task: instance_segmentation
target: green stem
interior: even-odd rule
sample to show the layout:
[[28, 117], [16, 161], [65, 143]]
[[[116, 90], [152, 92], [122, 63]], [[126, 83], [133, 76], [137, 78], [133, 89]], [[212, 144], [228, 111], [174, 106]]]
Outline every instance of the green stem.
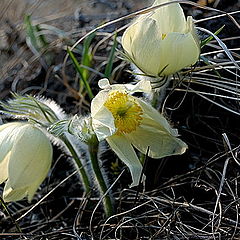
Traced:
[[[100, 168], [98, 158], [98, 149], [99, 143], [97, 139], [95, 139], [89, 143], [88, 147], [90, 155], [90, 157], [94, 173], [95, 173], [96, 178], [99, 185], [101, 194], [105, 194], [106, 193], [108, 189], [101, 171]], [[103, 199], [103, 204], [105, 213], [107, 217], [111, 216], [113, 213], [113, 208], [111, 199], [109, 194], [107, 194]]]
[[91, 189], [89, 179], [87, 174], [80, 159], [79, 159], [78, 155], [70, 142], [66, 137], [61, 137], [61, 138], [67, 147], [76, 163], [79, 169], [80, 176], [82, 180], [84, 188], [87, 194], [88, 193], [92, 190]]

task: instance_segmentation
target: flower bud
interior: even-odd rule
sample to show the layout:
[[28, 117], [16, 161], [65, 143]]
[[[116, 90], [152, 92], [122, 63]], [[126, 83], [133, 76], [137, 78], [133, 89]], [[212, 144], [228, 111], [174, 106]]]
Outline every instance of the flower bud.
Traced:
[[[183, 68], [195, 64], [199, 57], [200, 49], [199, 41], [193, 23], [192, 17], [185, 18], [183, 11], [180, 5], [176, 3], [173, 3], [159, 8], [147, 14], [141, 16], [131, 25], [125, 31], [122, 38], [122, 44], [127, 56], [141, 71], [147, 75], [156, 77], [163, 76], [167, 76], [175, 73], [181, 70]], [[153, 6], [165, 3], [171, 2], [171, 0], [156, 0], [153, 5]]]
[[91, 144], [92, 142], [96, 140], [96, 136], [94, 131], [92, 127], [92, 120], [90, 116], [82, 117], [78, 117], [76, 114], [72, 120], [70, 128], [69, 128], [72, 134], [79, 138], [81, 141], [87, 144]]
[[20, 200], [26, 196], [28, 196], [28, 200], [30, 201], [39, 186], [46, 177], [51, 165], [52, 157], [52, 147], [50, 142], [46, 135], [38, 128], [28, 123], [14, 122], [1, 125], [0, 128], [0, 184], [6, 181], [3, 193], [3, 199], [7, 202]]

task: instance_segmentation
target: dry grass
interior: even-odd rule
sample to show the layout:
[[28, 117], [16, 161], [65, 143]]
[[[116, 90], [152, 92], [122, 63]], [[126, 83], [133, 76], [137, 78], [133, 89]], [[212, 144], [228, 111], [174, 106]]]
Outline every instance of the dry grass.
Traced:
[[[129, 175], [120, 164], [117, 182], [114, 174], [110, 173], [116, 209], [116, 214], [106, 220], [101, 209], [100, 200], [97, 196], [87, 196], [82, 193], [79, 181], [71, 165], [59, 150], [55, 148], [55, 160], [51, 172], [32, 203], [21, 201], [7, 205], [10, 215], [1, 207], [0, 214], [0, 239], [29, 239], [33, 240], [52, 239], [154, 239], [240, 239], [239, 208], [239, 138], [240, 134], [238, 120], [239, 122], [239, 29], [234, 19], [239, 20], [239, 12], [231, 14], [234, 20], [218, 13], [217, 21], [228, 24], [219, 37], [204, 46], [202, 56], [209, 60], [206, 65], [203, 57], [193, 71], [186, 70], [184, 77], [178, 75], [174, 76], [173, 84], [168, 87], [162, 111], [179, 129], [182, 139], [188, 143], [189, 147], [188, 153], [180, 157], [174, 157], [159, 161], [148, 159], [146, 166], [147, 184], [136, 190], [127, 189]], [[86, 93], [78, 94], [78, 77], [70, 61], [66, 56], [66, 47], [74, 45], [73, 52], [81, 59], [81, 42], [76, 43], [79, 39], [83, 40], [88, 32], [95, 29], [94, 24], [102, 22], [110, 6], [100, 4], [95, 8], [89, 8], [90, 1], [58, 1], [58, 5], [64, 8], [56, 8], [54, 0], [47, 4], [37, 0], [32, 4], [27, 4], [22, 1], [3, 1], [1, 15], [0, 38], [6, 40], [1, 48], [0, 99], [7, 99], [10, 91], [43, 95], [52, 98], [68, 112], [72, 114], [89, 111], [89, 102]], [[125, 26], [129, 17], [119, 18], [130, 11], [119, 2], [109, 1], [118, 7], [108, 15], [108, 19], [118, 18], [115, 22], [98, 32], [92, 48], [93, 52], [94, 65], [90, 70], [89, 83], [96, 92], [96, 83], [103, 75], [103, 70], [106, 65], [113, 41], [114, 31]], [[22, 19], [25, 13], [33, 13], [33, 24], [47, 24], [47, 38], [50, 43], [47, 48], [36, 54], [26, 40]], [[127, 63], [115, 58], [112, 81], [132, 82], [132, 78], [126, 71]], [[213, 32], [218, 29], [210, 29], [214, 11], [203, 8], [198, 23], [198, 27], [204, 27]], [[79, 6], [82, 10], [85, 24], [74, 19], [74, 12]], [[107, 150], [103, 166], [108, 170], [111, 162], [115, 157]], [[193, 4], [186, 7], [193, 12], [200, 9]], [[51, 53], [51, 64], [46, 64], [46, 54]], [[136, 5], [131, 7], [131, 12], [142, 6]], [[202, 38], [206, 38], [206, 32], [200, 32]], [[21, 229], [22, 233], [17, 232], [17, 224]], [[59, 29], [49, 28], [53, 25]], [[4, 22], [7, 18], [9, 23]]]

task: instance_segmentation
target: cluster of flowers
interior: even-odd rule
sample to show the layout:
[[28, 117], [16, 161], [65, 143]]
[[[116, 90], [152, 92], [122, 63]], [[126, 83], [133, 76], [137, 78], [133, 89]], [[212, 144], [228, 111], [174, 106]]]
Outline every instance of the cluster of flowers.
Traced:
[[[134, 85], [128, 84], [118, 84], [110, 85], [107, 79], [103, 79], [98, 82], [101, 90], [93, 99], [91, 105], [91, 127], [98, 141], [106, 140], [112, 149], [117, 155], [129, 168], [132, 178], [132, 186], [139, 185], [142, 169], [142, 165], [136, 153], [134, 148], [144, 154], [148, 153], [150, 157], [157, 158], [184, 153], [187, 148], [186, 144], [178, 138], [178, 133], [156, 109], [140, 98], [132, 96], [136, 92], [144, 92], [148, 93], [152, 92], [150, 80], [143, 80]], [[127, 58], [145, 75], [155, 77], [167, 76], [175, 73], [185, 67], [195, 64], [200, 54], [199, 41], [195, 32], [192, 17], [185, 18], [182, 8], [177, 3], [169, 4], [172, 0], [156, 0], [152, 6], [167, 3], [162, 7], [156, 8], [152, 11], [137, 18], [123, 34], [122, 43]], [[4, 201], [17, 201], [27, 196], [30, 201], [39, 186], [45, 178], [50, 168], [52, 159], [52, 147], [46, 131], [42, 129], [41, 124], [34, 124], [30, 122], [12, 122], [0, 126], [0, 183], [6, 182], [3, 194]]]

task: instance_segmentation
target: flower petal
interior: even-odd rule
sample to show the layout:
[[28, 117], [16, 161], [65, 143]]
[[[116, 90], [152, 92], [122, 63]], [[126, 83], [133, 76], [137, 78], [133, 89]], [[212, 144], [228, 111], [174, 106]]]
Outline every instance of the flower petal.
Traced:
[[18, 123], [14, 122], [13, 123], [9, 123], [1, 125], [0, 128], [0, 184], [6, 180], [7, 180], [8, 176], [8, 166], [9, 158], [11, 153], [11, 149], [13, 145], [14, 139], [16, 138], [14, 134], [19, 132], [17, 131], [21, 130], [18, 128], [22, 126], [22, 123]]
[[125, 84], [125, 89], [126, 87], [127, 92], [131, 93], [140, 92], [150, 93], [152, 91], [151, 82], [147, 80], [142, 80], [138, 82], [139, 83], [132, 85], [134, 84]]
[[136, 21], [127, 28], [122, 37], [122, 38], [121, 42], [124, 49], [130, 56], [132, 59], [133, 57], [132, 52], [131, 48], [132, 50], [132, 45], [134, 36], [136, 35], [136, 31], [138, 30], [138, 21]]
[[[183, 10], [180, 5], [181, 4], [176, 3], [172, 3], [162, 7], [160, 7], [156, 10], [154, 12], [151, 17], [151, 18], [156, 20], [159, 31], [163, 34], [167, 34], [171, 32], [174, 32], [185, 33], [186, 27], [186, 21], [185, 16]], [[164, 3], [171, 2], [171, 0], [155, 0], [153, 6], [159, 5]]]
[[112, 149], [122, 161], [126, 164], [129, 169], [131, 173], [132, 179], [132, 183], [130, 187], [133, 187], [139, 185], [142, 170], [142, 166], [131, 144], [125, 137], [121, 136], [114, 135], [106, 139]]
[[108, 98], [109, 90], [102, 90], [94, 97], [91, 103], [91, 108], [92, 126], [95, 133], [99, 141], [103, 140], [104, 139], [109, 136], [113, 135], [116, 131], [115, 125], [114, 123], [114, 119], [111, 112], [104, 106], [104, 104]]
[[28, 200], [30, 203], [32, 199], [37, 190], [43, 181], [44, 181], [45, 177], [41, 178], [43, 179], [39, 179], [36, 181], [31, 183], [31, 184], [27, 189], [27, 194]]
[[196, 28], [194, 26], [193, 20], [192, 16], [188, 16], [187, 18], [186, 33], [190, 32], [192, 34], [193, 38], [194, 39], [197, 46], [198, 46], [200, 52], [200, 41], [197, 34]]
[[[0, 128], [0, 163], [4, 160], [6, 155], [8, 154], [11, 149], [15, 138], [20, 129], [19, 127], [20, 127], [24, 124], [20, 123], [12, 122], [14, 123], [9, 123], [1, 125]], [[0, 168], [1, 170], [1, 166]]]
[[142, 125], [135, 130], [137, 131], [134, 131], [127, 135], [127, 137], [132, 144], [141, 152], [145, 154], [149, 146], [149, 156], [153, 158], [160, 158], [168, 156], [173, 155], [183, 154], [186, 150], [187, 146], [184, 142], [177, 138], [171, 135], [167, 132], [158, 131], [158, 130], [151, 127], [146, 127]]
[[[161, 42], [162, 50], [163, 48], [162, 54], [161, 56], [167, 66], [161, 75], [171, 75], [185, 67], [192, 65], [190, 64], [195, 64], [199, 57], [200, 53], [200, 51], [199, 44], [197, 44], [195, 39], [191, 33], [190, 32], [185, 34], [175, 33], [174, 32], [166, 35], [165, 39]], [[157, 72], [161, 72], [162, 68], [162, 66], [160, 66]]]
[[165, 62], [161, 60], [163, 51], [162, 46], [162, 36], [157, 26], [156, 21], [150, 18], [146, 18], [138, 23], [138, 31], [134, 37], [132, 47], [131, 49], [133, 56], [134, 63], [141, 71], [150, 75], [157, 76], [159, 72], [159, 68], [162, 69], [166, 67]]
[[106, 78], [102, 78], [104, 79], [100, 79], [98, 82], [98, 86], [102, 89], [110, 89], [111, 87], [111, 86], [108, 79]]
[[184, 142], [177, 138], [178, 134], [177, 130], [172, 128], [164, 117], [155, 109], [150, 105], [146, 103], [140, 99], [136, 98], [138, 104], [142, 107], [143, 111], [143, 116], [142, 114], [143, 119], [140, 126], [134, 131], [126, 135], [129, 141], [141, 152], [145, 154], [148, 147], [150, 147], [149, 152], [149, 156], [155, 158], [159, 158], [171, 155], [181, 154], [185, 152], [187, 148], [187, 146]]
[[147, 125], [157, 129], [157, 130], [168, 133], [174, 136], [178, 136], [178, 133], [176, 129], [172, 129], [170, 125], [166, 119], [154, 108], [149, 104], [148, 104], [139, 98], [136, 98], [137, 101], [143, 110], [143, 116], [144, 125]]
[[9, 182], [10, 181], [7, 181], [4, 188], [3, 194], [3, 198], [5, 202], [17, 201], [23, 199], [27, 194], [27, 187], [15, 189], [12, 188]]
[[147, 80], [142, 80], [134, 84], [115, 84], [111, 85], [111, 90], [124, 91], [128, 92], [126, 93], [130, 93], [141, 92], [150, 93], [152, 89], [151, 84], [151, 82]]
[[37, 179], [39, 180], [35, 182], [31, 182], [29, 186], [21, 188], [12, 188], [9, 181], [6, 182], [3, 193], [3, 198], [5, 202], [9, 202], [16, 201], [20, 200], [27, 196], [28, 196], [28, 201], [30, 202], [32, 199], [40, 184], [41, 184], [45, 177], [41, 179]]
[[124, 33], [122, 43], [124, 49], [130, 57], [132, 62], [139, 70], [147, 75], [158, 77], [161, 76], [167, 76], [175, 73], [181, 70], [183, 68], [195, 64], [198, 59], [200, 52], [199, 42], [193, 23], [191, 16], [186, 20], [183, 10], [179, 3], [174, 3], [170, 0], [156, 0], [153, 5], [154, 6], [168, 3], [170, 4], [158, 8], [148, 14], [144, 14], [135, 21]]
[[21, 131], [18, 135], [18, 138], [11, 151], [11, 153], [8, 168], [9, 173], [8, 180], [10, 185], [13, 189], [26, 187], [37, 181], [45, 178], [50, 168], [52, 157], [52, 148], [51, 144], [49, 140], [43, 132], [39, 129], [29, 124], [25, 124]]
[[95, 133], [99, 141], [100, 141], [108, 137], [113, 135], [116, 131], [116, 128], [114, 123], [114, 119], [111, 112], [105, 107], [103, 105], [96, 114], [92, 118], [92, 126]]
[[7, 180], [8, 176], [8, 167], [10, 152], [7, 154], [6, 154], [2, 161], [0, 163], [0, 184]]
[[104, 90], [100, 91], [92, 100], [91, 105], [91, 117], [94, 118], [95, 116], [101, 108], [102, 108], [108, 97], [108, 94], [109, 90]]

